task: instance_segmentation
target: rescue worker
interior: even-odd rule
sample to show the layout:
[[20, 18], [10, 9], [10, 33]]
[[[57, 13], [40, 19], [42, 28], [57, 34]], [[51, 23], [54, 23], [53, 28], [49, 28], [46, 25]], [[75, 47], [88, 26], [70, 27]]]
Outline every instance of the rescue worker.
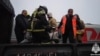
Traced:
[[58, 43], [59, 39], [58, 41], [58, 37], [57, 34], [58, 36], [57, 27], [57, 23], [55, 18], [53, 18], [52, 13], [49, 13], [47, 14], [48, 18], [49, 26], [53, 28], [52, 29], [49, 34], [50, 34], [50, 38], [52, 43]]
[[50, 41], [50, 38], [48, 33], [49, 29], [49, 24], [47, 20], [46, 21], [46, 16], [48, 11], [46, 7], [45, 6], [41, 6], [35, 10], [32, 15], [32, 19], [31, 28], [26, 31], [28, 31], [32, 32], [32, 42], [35, 43], [46, 43]]
[[24, 38], [24, 36], [26, 32], [28, 25], [28, 20], [26, 16], [27, 16], [27, 10], [23, 10], [22, 13], [22, 14], [17, 15], [15, 19], [15, 23], [16, 21], [15, 26], [15, 33], [17, 41], [19, 44]]
[[77, 26], [78, 24], [80, 28], [81, 27], [80, 22], [77, 18], [77, 17], [73, 15], [73, 9], [69, 9], [68, 12], [68, 14], [63, 16], [61, 21], [58, 27], [59, 31], [60, 30], [62, 34], [62, 39], [63, 41], [61, 42], [66, 43], [68, 38], [69, 38], [69, 42], [71, 43], [75, 43], [76, 41], [75, 42], [76, 38]]
[[82, 38], [84, 34], [85, 30], [85, 25], [83, 20], [81, 20], [78, 14], [75, 14], [75, 15], [80, 22], [81, 24], [81, 29], [78, 25], [77, 28], [77, 39], [76, 39], [78, 43], [82, 43]]
[[48, 21], [50, 26], [56, 28], [57, 27], [57, 23], [55, 18], [53, 18], [52, 13], [48, 13], [47, 17], [48, 15]]

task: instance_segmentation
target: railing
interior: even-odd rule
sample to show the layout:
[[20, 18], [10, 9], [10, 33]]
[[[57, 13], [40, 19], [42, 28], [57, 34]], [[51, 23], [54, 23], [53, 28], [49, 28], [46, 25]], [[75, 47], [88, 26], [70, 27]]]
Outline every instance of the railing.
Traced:
[[[13, 44], [7, 45], [9, 44], [0, 45], [0, 56], [92, 56], [96, 54], [96, 52], [95, 54], [93, 50], [92, 52], [93, 44], [92, 43], [90, 44], [73, 44], [75, 45], [71, 44], [21, 44], [11, 45]], [[100, 51], [99, 50], [97, 54], [99, 54]]]

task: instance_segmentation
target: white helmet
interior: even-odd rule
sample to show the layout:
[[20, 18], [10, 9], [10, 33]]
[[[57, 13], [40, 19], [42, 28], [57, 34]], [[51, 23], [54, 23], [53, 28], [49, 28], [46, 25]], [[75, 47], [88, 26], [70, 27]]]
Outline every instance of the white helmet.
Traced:
[[48, 13], [48, 17], [52, 17], [52, 13]]

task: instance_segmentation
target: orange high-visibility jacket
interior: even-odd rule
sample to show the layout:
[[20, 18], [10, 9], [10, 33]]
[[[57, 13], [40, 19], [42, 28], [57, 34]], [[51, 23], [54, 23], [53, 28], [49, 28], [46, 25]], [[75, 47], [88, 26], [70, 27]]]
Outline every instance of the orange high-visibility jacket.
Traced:
[[[77, 17], [75, 16], [73, 16], [72, 21], [72, 25], [73, 29], [74, 37], [76, 37], [77, 29], [77, 21], [76, 23], [77, 19], [76, 21]], [[67, 20], [66, 16], [63, 16], [62, 20], [62, 24], [60, 28], [62, 34], [66, 33], [65, 32], [65, 28]]]

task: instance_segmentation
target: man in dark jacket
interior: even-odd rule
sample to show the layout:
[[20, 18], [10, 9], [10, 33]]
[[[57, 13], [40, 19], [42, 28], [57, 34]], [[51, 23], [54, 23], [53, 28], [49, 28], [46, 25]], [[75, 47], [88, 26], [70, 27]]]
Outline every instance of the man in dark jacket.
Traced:
[[17, 42], [20, 43], [24, 38], [24, 36], [26, 32], [28, 25], [27, 12], [28, 11], [24, 10], [23, 9], [22, 14], [20, 14], [16, 17], [15, 22], [16, 22], [15, 29], [16, 39], [17, 37]]

